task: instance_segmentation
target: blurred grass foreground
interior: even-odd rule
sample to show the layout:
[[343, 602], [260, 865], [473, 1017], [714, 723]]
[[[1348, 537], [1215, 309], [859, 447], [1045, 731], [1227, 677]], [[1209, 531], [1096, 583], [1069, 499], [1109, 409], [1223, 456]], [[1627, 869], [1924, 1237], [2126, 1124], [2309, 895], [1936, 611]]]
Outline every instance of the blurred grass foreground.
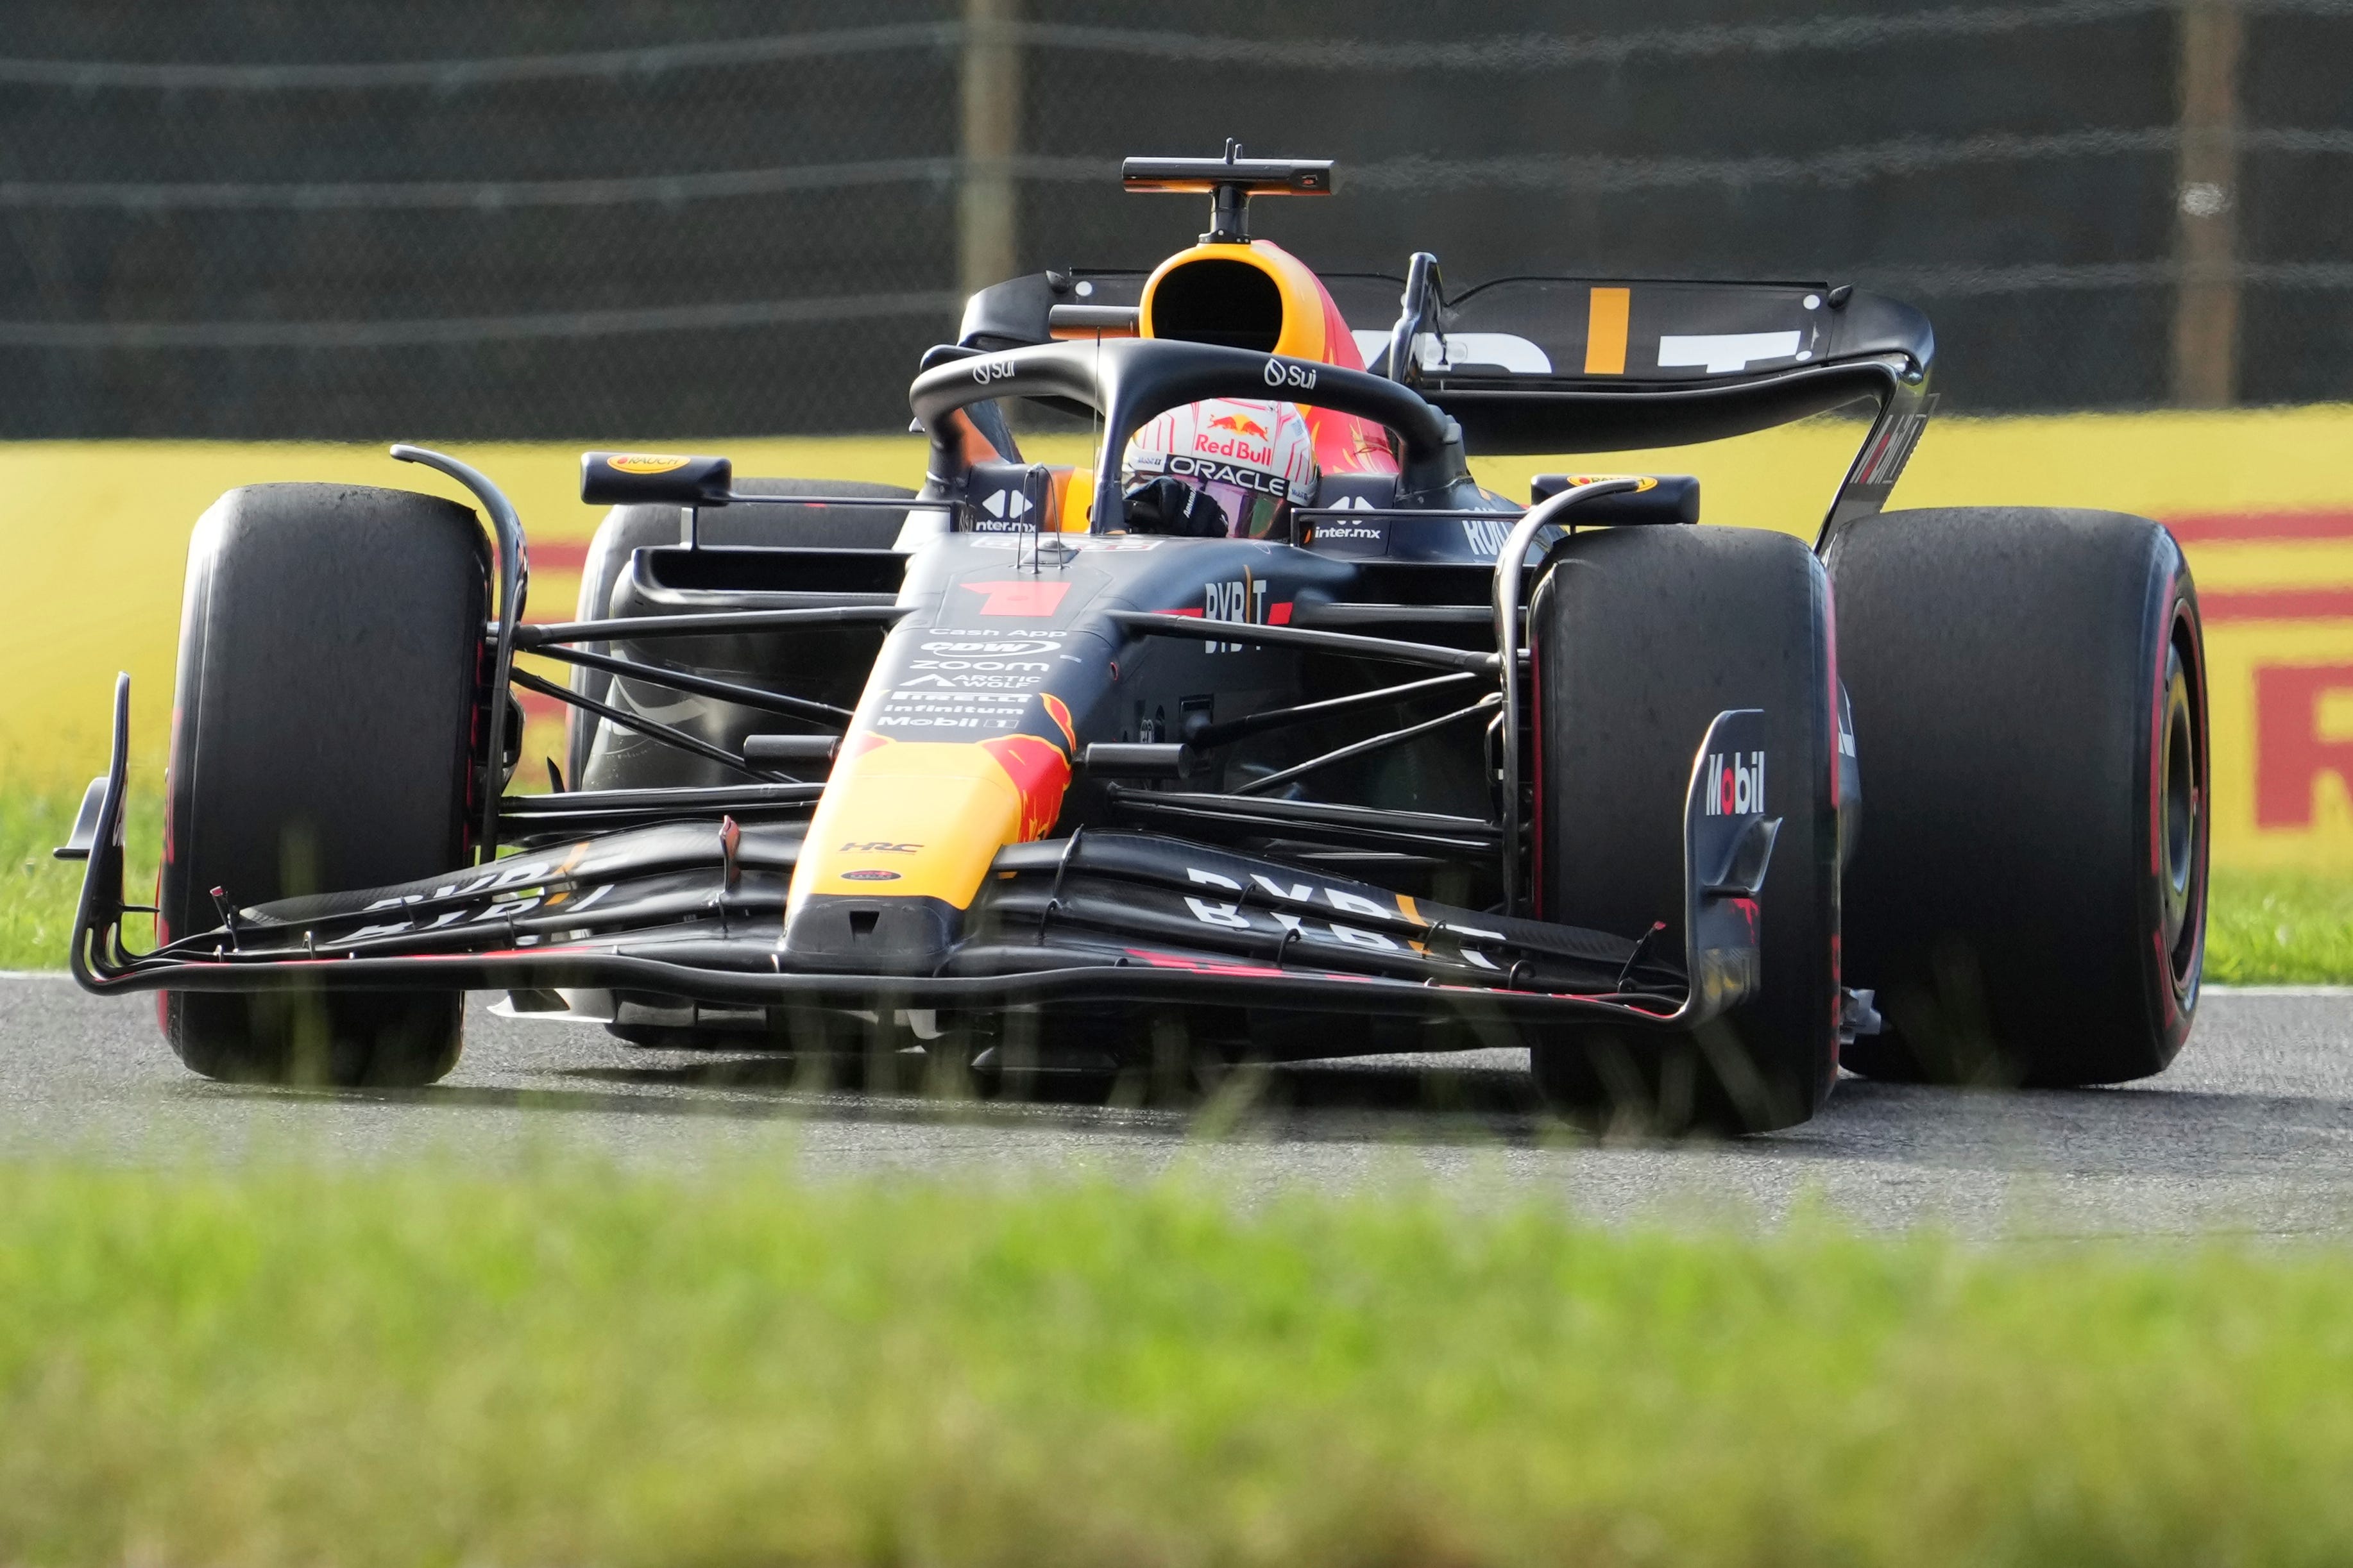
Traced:
[[1545, 1206], [1471, 1213], [1422, 1188], [1245, 1205], [1178, 1178], [1148, 1187], [802, 1182], [769, 1166], [658, 1177], [565, 1162], [478, 1175], [448, 1162], [356, 1172], [294, 1162], [137, 1173], [59, 1159], [0, 1166], [0, 1562], [28, 1564], [806, 1563], [2320, 1563], [2353, 1554], [2353, 1257], [2341, 1250], [1968, 1249], [1940, 1239], [1865, 1240], [1809, 1220], [1774, 1236], [1599, 1231]]

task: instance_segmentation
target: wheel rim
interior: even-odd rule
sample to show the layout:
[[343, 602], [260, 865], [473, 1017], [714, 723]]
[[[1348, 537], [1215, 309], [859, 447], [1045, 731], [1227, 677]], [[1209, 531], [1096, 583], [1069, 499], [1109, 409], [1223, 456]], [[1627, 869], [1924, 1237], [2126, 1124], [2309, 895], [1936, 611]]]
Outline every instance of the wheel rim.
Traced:
[[2177, 993], [2192, 983], [2198, 956], [2204, 864], [2203, 756], [2189, 670], [2179, 642], [2169, 646], [2164, 689], [2158, 837], [2164, 943]]

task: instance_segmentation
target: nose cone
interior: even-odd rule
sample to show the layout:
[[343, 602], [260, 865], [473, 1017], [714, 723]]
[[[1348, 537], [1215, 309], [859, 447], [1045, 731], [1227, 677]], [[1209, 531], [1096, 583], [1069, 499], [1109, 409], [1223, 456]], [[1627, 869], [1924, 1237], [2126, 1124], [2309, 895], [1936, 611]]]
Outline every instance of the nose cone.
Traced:
[[782, 962], [786, 967], [807, 972], [915, 976], [934, 973], [950, 953], [961, 933], [965, 910], [934, 898], [902, 896], [891, 898], [820, 894], [793, 903], [787, 913]]
[[970, 743], [894, 742], [859, 736], [835, 768], [814, 816], [788, 895], [780, 963], [797, 970], [897, 974], [929, 974], [953, 950], [991, 862], [1001, 847], [1038, 837], [1052, 826], [1071, 775], [1061, 749], [1027, 735], [1012, 735]]

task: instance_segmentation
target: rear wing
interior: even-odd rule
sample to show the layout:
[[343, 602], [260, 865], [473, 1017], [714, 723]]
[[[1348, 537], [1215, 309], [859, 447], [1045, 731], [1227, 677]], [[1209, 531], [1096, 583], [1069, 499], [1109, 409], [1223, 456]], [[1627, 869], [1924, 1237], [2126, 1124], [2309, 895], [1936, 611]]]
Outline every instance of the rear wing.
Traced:
[[[1926, 314], [1903, 302], [1827, 283], [1507, 278], [1446, 297], [1432, 257], [1417, 256], [1408, 279], [1376, 274], [1321, 275], [1371, 373], [1406, 384], [1461, 424], [1466, 448], [1474, 455], [1603, 453], [1710, 441], [1762, 430], [1861, 402], [1875, 405], [1875, 418], [1825, 521], [1822, 543], [1849, 521], [1883, 508], [1930, 414], [1934, 334]], [[1132, 323], [1146, 273], [1078, 270], [1018, 278], [970, 297], [959, 342], [983, 352], [1118, 330], [1120, 317]]]

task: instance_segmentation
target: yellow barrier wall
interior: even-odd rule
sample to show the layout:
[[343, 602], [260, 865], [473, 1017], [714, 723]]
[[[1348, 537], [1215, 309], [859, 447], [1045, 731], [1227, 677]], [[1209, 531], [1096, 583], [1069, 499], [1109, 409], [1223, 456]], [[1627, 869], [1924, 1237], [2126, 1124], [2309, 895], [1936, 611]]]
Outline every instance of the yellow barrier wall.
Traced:
[[[2105, 507], [2159, 517], [2184, 540], [2206, 608], [2215, 748], [2215, 851], [2219, 863], [2353, 869], [2353, 406], [2284, 411], [1938, 421], [1931, 426], [1897, 492], [1894, 505], [2029, 504]], [[29, 443], [0, 447], [0, 574], [5, 574], [7, 631], [0, 654], [0, 775], [47, 788], [86, 778], [103, 765], [106, 698], [115, 669], [132, 673], [137, 770], [156, 778], [164, 744], [185, 542], [195, 518], [221, 492], [238, 484], [285, 479], [339, 480], [416, 488], [464, 498], [439, 476], [389, 461], [378, 447], [153, 443]], [[1810, 534], [1861, 433], [1852, 423], [1820, 420], [1738, 441], [1606, 458], [1488, 460], [1475, 465], [1486, 484], [1518, 497], [1537, 470], [1622, 468], [1698, 473], [1708, 519]], [[576, 502], [576, 447], [503, 445], [451, 447], [508, 488], [534, 542], [533, 619], [570, 614], [581, 552], [600, 512]], [[923, 448], [913, 437], [725, 442], [739, 472], [916, 481]], [[1047, 461], [1084, 461], [1083, 441], [1036, 442]], [[530, 728], [533, 755], [555, 747], [555, 727], [542, 715]]]

